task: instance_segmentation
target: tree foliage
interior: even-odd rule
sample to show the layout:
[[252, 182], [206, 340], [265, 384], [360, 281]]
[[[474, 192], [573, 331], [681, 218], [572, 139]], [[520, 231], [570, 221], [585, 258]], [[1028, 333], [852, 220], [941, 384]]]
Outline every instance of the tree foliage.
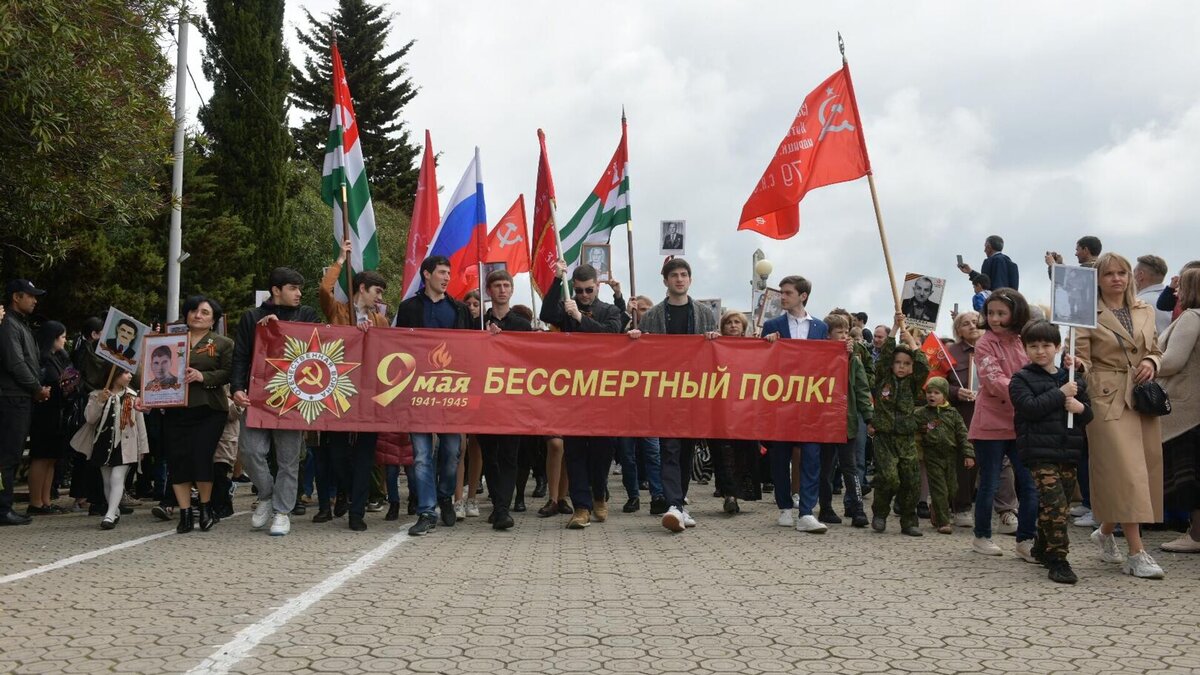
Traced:
[[411, 40], [395, 51], [385, 52], [385, 46], [393, 17], [386, 15], [384, 5], [373, 5], [363, 0], [340, 0], [337, 12], [321, 21], [304, 10], [309, 30], [297, 29], [298, 38], [308, 51], [304, 58], [304, 69], [293, 68], [293, 87], [291, 98], [294, 104], [311, 115], [302, 126], [294, 131], [299, 154], [319, 169], [323, 164], [332, 98], [331, 28], [335, 30], [353, 102], [374, 203], [385, 202], [407, 213], [411, 212], [419, 172], [414, 163], [420, 151], [411, 141], [407, 126], [403, 121], [403, 109], [416, 95], [417, 89], [408, 75], [404, 59], [414, 44]]

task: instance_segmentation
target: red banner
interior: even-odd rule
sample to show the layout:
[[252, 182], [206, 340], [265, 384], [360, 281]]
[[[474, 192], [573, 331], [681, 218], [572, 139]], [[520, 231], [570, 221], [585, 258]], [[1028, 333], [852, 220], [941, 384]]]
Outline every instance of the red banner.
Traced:
[[632, 340], [626, 336], [576, 333], [509, 333], [371, 328], [367, 334], [353, 327], [278, 322], [258, 327], [251, 376], [248, 422], [251, 427], [326, 430], [488, 433], [522, 435], [717, 438], [827, 442], [846, 441], [848, 360], [844, 344], [832, 341], [780, 340], [773, 344], [760, 339], [654, 335]]

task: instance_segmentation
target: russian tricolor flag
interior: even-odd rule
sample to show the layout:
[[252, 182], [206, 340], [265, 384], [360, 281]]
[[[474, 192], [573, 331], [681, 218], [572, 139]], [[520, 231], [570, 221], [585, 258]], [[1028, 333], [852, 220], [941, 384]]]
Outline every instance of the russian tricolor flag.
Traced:
[[464, 174], [447, 207], [429, 250], [428, 256], [441, 255], [450, 259], [452, 279], [446, 292], [460, 300], [466, 292], [478, 286], [478, 264], [482, 262], [483, 250], [486, 245], [486, 212], [479, 150], [476, 146], [474, 157]]

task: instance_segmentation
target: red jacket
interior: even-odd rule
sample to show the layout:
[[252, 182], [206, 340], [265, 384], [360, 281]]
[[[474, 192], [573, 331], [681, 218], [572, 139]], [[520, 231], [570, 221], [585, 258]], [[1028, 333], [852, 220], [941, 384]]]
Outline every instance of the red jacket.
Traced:
[[1014, 424], [1015, 411], [1009, 393], [1009, 385], [1012, 375], [1030, 362], [1018, 334], [1010, 331], [1000, 334], [988, 329], [975, 345], [975, 361], [981, 389], [977, 398], [969, 432], [969, 440], [1014, 440], [1016, 436]]
[[384, 466], [411, 466], [414, 462], [413, 450], [409, 434], [405, 433], [389, 432], [378, 434], [375, 452], [375, 458], [376, 464]]

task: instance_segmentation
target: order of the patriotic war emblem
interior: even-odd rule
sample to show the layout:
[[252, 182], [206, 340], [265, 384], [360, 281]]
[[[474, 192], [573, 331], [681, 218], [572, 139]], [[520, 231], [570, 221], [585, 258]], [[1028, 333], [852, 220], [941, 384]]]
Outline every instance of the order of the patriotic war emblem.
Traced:
[[348, 375], [362, 364], [345, 362], [345, 344], [343, 338], [322, 343], [318, 332], [315, 328], [308, 342], [286, 335], [283, 357], [265, 359], [276, 371], [266, 385], [269, 395], [266, 405], [277, 410], [280, 417], [293, 410], [297, 410], [306, 422], [312, 424], [325, 410], [339, 417], [350, 408], [349, 398], [359, 393]]

